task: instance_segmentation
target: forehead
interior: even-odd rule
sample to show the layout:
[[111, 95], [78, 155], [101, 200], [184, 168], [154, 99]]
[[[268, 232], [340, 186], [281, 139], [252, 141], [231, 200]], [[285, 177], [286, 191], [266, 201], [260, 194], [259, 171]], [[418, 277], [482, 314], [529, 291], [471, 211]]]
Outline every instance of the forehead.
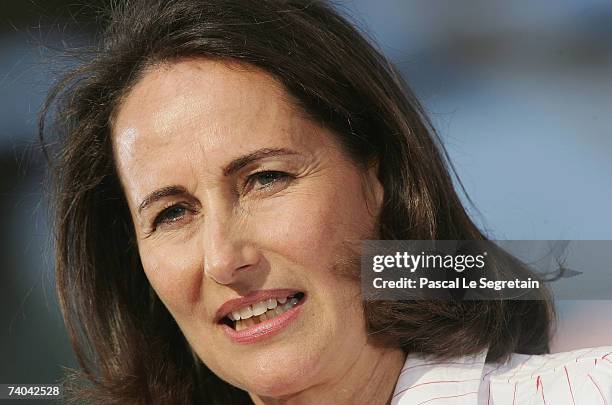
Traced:
[[124, 99], [119, 107], [113, 125], [113, 142], [118, 169], [123, 181], [129, 183], [131, 177], [140, 177], [146, 172], [150, 184], [144, 184], [142, 178], [138, 183], [139, 188], [151, 188], [161, 181], [170, 182], [170, 172], [180, 173], [181, 166], [203, 164], [209, 169], [219, 168], [231, 159], [260, 148], [289, 147], [308, 150], [319, 146], [323, 139], [314, 123], [306, 119], [279, 82], [268, 74], [254, 68], [222, 62], [199, 59], [158, 66], [148, 70]]
[[[211, 132], [224, 132], [226, 136], [236, 131], [240, 124], [260, 118], [262, 126], [266, 124], [280, 126], [284, 128], [296, 122], [298, 110], [280, 83], [269, 75], [254, 68], [241, 65], [202, 59], [197, 59], [156, 66], [148, 70], [127, 95], [119, 106], [113, 125], [113, 137], [116, 142], [127, 141], [130, 145], [135, 142], [151, 144], [159, 142], [166, 143], [172, 136], [180, 133], [182, 137], [191, 134], [195, 139], [200, 135], [211, 135]], [[196, 129], [206, 127], [206, 132]], [[187, 130], [188, 134], [183, 134], [183, 130]], [[231, 124], [231, 128], [224, 127]]]

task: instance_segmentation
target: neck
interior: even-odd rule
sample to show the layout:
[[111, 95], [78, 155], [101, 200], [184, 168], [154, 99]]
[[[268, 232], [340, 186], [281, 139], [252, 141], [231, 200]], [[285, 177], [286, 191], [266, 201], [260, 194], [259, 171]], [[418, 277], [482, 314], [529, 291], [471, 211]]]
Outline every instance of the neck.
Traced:
[[393, 391], [406, 357], [402, 350], [397, 348], [374, 348], [367, 345], [359, 354], [355, 361], [340, 375], [323, 383], [316, 385], [295, 394], [281, 398], [263, 397], [253, 394], [249, 394], [255, 405], [297, 405], [319, 403], [324, 404], [331, 403], [340, 405], [344, 404], [359, 405], [385, 405], [390, 403]]

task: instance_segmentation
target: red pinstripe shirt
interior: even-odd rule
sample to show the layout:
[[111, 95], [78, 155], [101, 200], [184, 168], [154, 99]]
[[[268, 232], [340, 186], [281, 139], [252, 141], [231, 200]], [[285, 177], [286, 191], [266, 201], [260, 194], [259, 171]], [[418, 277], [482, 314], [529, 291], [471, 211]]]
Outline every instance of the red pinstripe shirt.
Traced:
[[577, 350], [568, 352], [534, 356], [515, 354], [505, 363], [485, 363], [486, 351], [478, 355], [459, 358], [448, 362], [441, 362], [431, 358], [415, 355], [409, 355], [398, 379], [391, 404], [396, 405], [547, 405], [612, 405], [612, 346]]

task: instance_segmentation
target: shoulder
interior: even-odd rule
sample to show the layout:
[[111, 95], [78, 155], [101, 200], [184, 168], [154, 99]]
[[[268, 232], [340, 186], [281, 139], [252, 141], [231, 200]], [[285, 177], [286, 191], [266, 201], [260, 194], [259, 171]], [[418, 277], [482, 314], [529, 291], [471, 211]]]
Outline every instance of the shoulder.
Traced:
[[493, 398], [505, 398], [512, 397], [516, 403], [557, 403], [580, 404], [612, 404], [612, 346], [607, 346], [543, 355], [527, 355], [515, 354], [504, 364], [486, 364], [483, 370], [482, 385], [486, 387], [486, 396]]
[[612, 346], [543, 355], [531, 355], [513, 354], [505, 363], [485, 363], [486, 351], [474, 356], [461, 357], [447, 361], [438, 361], [430, 357], [415, 355], [409, 355], [398, 379], [392, 401], [392, 405], [417, 404], [490, 404], [494, 403], [537, 404], [593, 404], [612, 405]]

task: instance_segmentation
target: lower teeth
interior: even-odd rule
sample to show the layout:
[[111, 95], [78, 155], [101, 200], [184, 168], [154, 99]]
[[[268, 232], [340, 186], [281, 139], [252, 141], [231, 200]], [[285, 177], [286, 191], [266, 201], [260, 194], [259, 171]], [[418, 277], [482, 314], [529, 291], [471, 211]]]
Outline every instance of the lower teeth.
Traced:
[[251, 327], [262, 322], [266, 320], [271, 319], [285, 312], [290, 309], [298, 303], [299, 299], [295, 297], [291, 297], [286, 303], [282, 305], [278, 305], [275, 309], [270, 309], [261, 315], [259, 316], [253, 316], [247, 319], [243, 320], [239, 320], [234, 322], [234, 330], [239, 331]]

